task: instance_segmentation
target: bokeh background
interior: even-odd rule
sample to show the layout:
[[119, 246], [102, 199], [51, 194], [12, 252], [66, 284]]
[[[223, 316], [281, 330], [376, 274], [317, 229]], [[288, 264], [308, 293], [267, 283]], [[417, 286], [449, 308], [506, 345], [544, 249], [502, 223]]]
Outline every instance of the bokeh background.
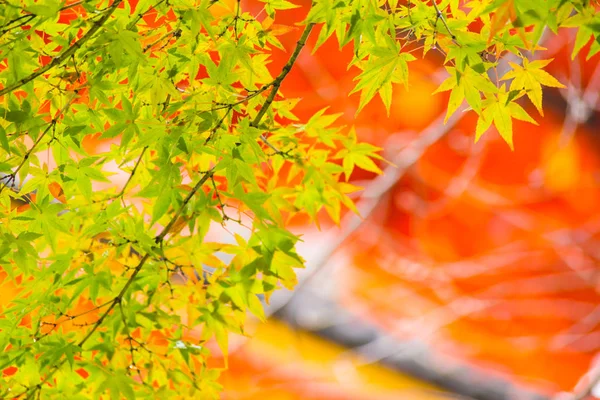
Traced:
[[[301, 99], [295, 111], [302, 121], [326, 106], [329, 113], [343, 113], [337, 123], [355, 127], [360, 139], [382, 147], [384, 156], [395, 164], [378, 177], [360, 170], [351, 179], [365, 189], [357, 198], [363, 219], [348, 214], [338, 228], [323, 219], [320, 232], [309, 228], [304, 221], [296, 221], [296, 230], [304, 235], [301, 252], [309, 264], [295, 293], [279, 293], [269, 306], [270, 322], [255, 325], [253, 339], [235, 338], [227, 371], [221, 377], [226, 399], [433, 399], [456, 398], [493, 399], [580, 399], [600, 397], [600, 386], [595, 386], [600, 340], [600, 117], [600, 56], [586, 60], [587, 47], [571, 61], [575, 32], [566, 29], [557, 36], [546, 34], [535, 57], [554, 60], [547, 69], [568, 88], [544, 91], [544, 117], [529, 103], [522, 104], [540, 125], [515, 122], [513, 153], [492, 128], [478, 143], [474, 143], [475, 120], [472, 113], [459, 113], [444, 126], [446, 94], [431, 94], [446, 76], [439, 55], [411, 63], [410, 86], [396, 87], [389, 119], [378, 97], [357, 116], [358, 94], [349, 96], [357, 70], [346, 68], [352, 56], [350, 48], [340, 51], [334, 37], [311, 56], [315, 33], [281, 88], [284, 96]], [[294, 0], [301, 8], [278, 12], [273, 28], [285, 33], [278, 37], [288, 52], [275, 50], [269, 69], [277, 75], [302, 31], [296, 24], [305, 18], [310, 1]], [[261, 1], [243, 0], [243, 9], [264, 17]]]

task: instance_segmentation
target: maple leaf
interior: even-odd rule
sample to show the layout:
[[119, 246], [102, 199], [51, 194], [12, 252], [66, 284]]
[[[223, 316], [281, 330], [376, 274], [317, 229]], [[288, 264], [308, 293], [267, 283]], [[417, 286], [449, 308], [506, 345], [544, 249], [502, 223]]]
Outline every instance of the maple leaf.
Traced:
[[400, 47], [395, 43], [391, 46], [387, 47], [377, 47], [372, 49], [372, 55], [363, 67], [363, 72], [354, 79], [360, 81], [350, 93], [351, 94], [362, 90], [357, 113], [374, 97], [376, 93], [379, 93], [385, 106], [388, 116], [390, 113], [392, 83], [403, 83], [406, 87], [408, 80], [408, 62], [417, 59], [409, 53], [400, 53]]
[[471, 68], [467, 66], [462, 73], [457, 69], [453, 67], [446, 67], [447, 71], [450, 75], [433, 94], [451, 90], [445, 121], [455, 112], [465, 99], [466, 99], [470, 107], [479, 114], [482, 108], [481, 92], [486, 93], [497, 93], [497, 88], [487, 77], [476, 72]]
[[531, 118], [523, 108], [512, 99], [513, 93], [507, 92], [503, 84], [496, 96], [488, 96], [483, 102], [483, 111], [480, 113], [476, 128], [476, 136], [475, 141], [477, 142], [482, 135], [487, 131], [493, 122], [494, 125], [503, 139], [504, 139], [512, 150], [514, 150], [513, 139], [512, 119], [522, 120], [537, 125], [537, 122]]
[[486, 11], [496, 10], [492, 17], [490, 23], [490, 31], [488, 37], [487, 44], [490, 45], [495, 36], [510, 22], [516, 29], [517, 33], [523, 42], [527, 49], [531, 49], [532, 44], [527, 39], [525, 35], [525, 31], [522, 26], [518, 26], [519, 15], [515, 4], [515, 0], [498, 0], [489, 6]]
[[573, 47], [571, 58], [574, 59], [575, 57], [590, 40], [593, 39], [586, 58], [588, 60], [594, 55], [600, 51], [600, 44], [598, 39], [600, 36], [600, 15], [593, 9], [586, 9], [570, 17], [562, 26], [573, 28], [577, 28], [577, 33]]
[[344, 141], [346, 147], [337, 153], [336, 158], [341, 159], [343, 164], [343, 169], [347, 182], [349, 179], [351, 174], [356, 166], [368, 171], [380, 174], [383, 172], [382, 171], [373, 160], [383, 160], [383, 158], [376, 153], [382, 150], [382, 149], [367, 143], [361, 143], [357, 142], [357, 135], [354, 127], [352, 127]]
[[510, 88], [511, 91], [518, 90], [524, 90], [531, 101], [535, 106], [540, 114], [543, 116], [542, 101], [542, 85], [551, 87], [564, 88], [564, 85], [551, 75], [542, 69], [544, 67], [554, 60], [553, 59], [545, 60], [537, 60], [530, 63], [527, 59], [523, 59], [523, 66], [511, 62], [509, 63], [513, 69], [504, 75], [500, 80], [506, 80], [513, 79]]
[[502, 2], [500, 6], [496, 10], [496, 11], [491, 19], [490, 24], [491, 25], [489, 34], [488, 39], [488, 44], [490, 44], [495, 35], [510, 21], [514, 21], [517, 17], [514, 2], [514, 0], [507, 0], [509, 1]]

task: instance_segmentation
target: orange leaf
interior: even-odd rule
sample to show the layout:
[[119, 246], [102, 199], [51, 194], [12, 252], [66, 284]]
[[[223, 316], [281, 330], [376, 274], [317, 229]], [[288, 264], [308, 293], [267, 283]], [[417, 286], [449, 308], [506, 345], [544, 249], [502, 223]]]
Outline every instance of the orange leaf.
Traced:
[[267, 31], [271, 33], [274, 36], [279, 36], [298, 29], [295, 27], [286, 25], [278, 24], [273, 24]]
[[36, 194], [34, 193], [30, 193], [32, 194], [25, 195], [24, 198], [11, 198], [11, 209], [16, 209], [17, 213], [25, 212], [26, 211], [31, 208], [31, 207], [30, 203], [35, 201], [36, 199]]
[[178, 234], [186, 225], [189, 220], [189, 218], [183, 217], [179, 217], [172, 226], [170, 230], [171, 235], [172, 234]]
[[509, 20], [513, 22], [516, 18], [516, 14], [514, 4], [514, 0], [508, 0], [499, 7], [492, 18], [491, 21], [490, 33], [488, 39], [488, 45], [490, 44], [492, 39], [506, 24]]
[[261, 24], [264, 31], [270, 28], [274, 21], [272, 18], [267, 16], [263, 21]]
[[66, 198], [64, 194], [64, 192], [61, 186], [61, 185], [56, 182], [51, 182], [48, 187], [50, 192], [53, 197], [62, 203], [66, 203]]

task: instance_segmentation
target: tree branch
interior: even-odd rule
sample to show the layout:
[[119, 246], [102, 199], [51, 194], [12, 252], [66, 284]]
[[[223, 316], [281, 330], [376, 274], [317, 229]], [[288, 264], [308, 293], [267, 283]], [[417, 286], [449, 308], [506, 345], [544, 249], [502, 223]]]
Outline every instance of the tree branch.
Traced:
[[446, 20], [438, 6], [436, 2], [436, 0], [433, 0], [432, 3], [436, 11], [436, 25], [438, 19], [442, 21], [442, 22], [449, 34], [451, 38], [454, 43], [460, 46], [458, 42], [456, 41], [456, 37], [452, 32], [449, 27]]
[[[217, 106], [210, 109], [209, 111], [214, 111], [222, 109], [226, 109], [230, 112], [236, 106], [242, 104], [271, 88], [271, 91], [260, 111], [250, 125], [252, 127], [257, 128], [265, 114], [273, 102], [280, 87], [283, 81], [291, 70], [305, 44], [314, 24], [308, 24], [302, 34], [296, 45], [294, 51], [278, 76], [271, 82], [262, 86], [262, 87], [240, 100], [230, 104], [217, 104]], [[260, 139], [277, 154], [284, 155], [286, 154], [270, 143], [264, 134], [261, 134]], [[205, 143], [207, 143], [213, 138], [211, 134]]]
[[[28, 23], [39, 16], [33, 13], [28, 13], [14, 19], [10, 21], [3, 26], [6, 28], [0, 31], [0, 37], [12, 30], [16, 28], [20, 27]], [[58, 10], [59, 13], [63, 11], [75, 7], [85, 2], [81, 0], [68, 5], [63, 7]], [[12, 26], [11, 25], [23, 19], [28, 19], [22, 22], [18, 25]], [[10, 5], [9, 3], [5, 5]]]
[[131, 172], [128, 179], [120, 191], [114, 198], [118, 198], [124, 195], [126, 189], [132, 180], [140, 164], [145, 153], [149, 146], [145, 146], [142, 151], [135, 164], [134, 167]]
[[[250, 125], [251, 127], [258, 128], [259, 124], [273, 102], [283, 81], [291, 70], [306, 42], [308, 37], [314, 26], [314, 24], [310, 22], [305, 28], [295, 47], [294, 51], [278, 76], [273, 82], [271, 91], [265, 102], [257, 115]], [[261, 133], [260, 139], [270, 147], [278, 154], [283, 154], [282, 152], [269, 143], [266, 137]]]

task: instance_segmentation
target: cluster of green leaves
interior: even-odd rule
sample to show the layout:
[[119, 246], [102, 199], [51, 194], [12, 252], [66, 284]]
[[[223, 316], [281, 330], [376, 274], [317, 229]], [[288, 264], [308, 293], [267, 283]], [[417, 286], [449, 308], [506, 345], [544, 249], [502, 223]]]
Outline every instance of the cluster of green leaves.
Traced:
[[[334, 124], [339, 116], [320, 111], [308, 121], [299, 121], [292, 110], [298, 101], [281, 97], [277, 92], [314, 28], [320, 29], [314, 50], [335, 34], [340, 46], [353, 45], [355, 56], [351, 64], [361, 69], [354, 92], [360, 92], [360, 110], [379, 93], [389, 114], [394, 83], [407, 84], [415, 51], [443, 53], [450, 76], [438, 90], [451, 90], [448, 115], [456, 111], [464, 100], [479, 116], [476, 138], [493, 124], [512, 147], [512, 118], [534, 121], [516, 101], [525, 95], [542, 112], [541, 86], [561, 86], [543, 68], [549, 61], [528, 61], [544, 30], [583, 23], [577, 45], [600, 32], [593, 7], [580, 1], [553, 0], [411, 1], [401, 4], [396, 0], [315, 0], [304, 23], [304, 30], [283, 71], [273, 77], [266, 67], [272, 48], [283, 48], [271, 26], [277, 10], [296, 7], [286, 0], [265, 0], [262, 20], [244, 11], [240, 1], [178, 0], [47, 1], [7, 0], [0, 3], [0, 260], [3, 287], [13, 295], [0, 305], [0, 370], [10, 370], [0, 388], [1, 396], [85, 399], [91, 397], [162, 398], [219, 397], [218, 372], [207, 366], [212, 338], [226, 355], [228, 332], [243, 334], [248, 313], [264, 318], [261, 300], [282, 286], [293, 289], [302, 260], [294, 249], [299, 238], [286, 227], [287, 218], [303, 212], [315, 220], [322, 209], [337, 223], [343, 207], [355, 209], [347, 194], [357, 189], [346, 181], [356, 167], [379, 173], [377, 147], [357, 142], [355, 133]], [[85, 144], [97, 137], [111, 142], [110, 150], [96, 154]], [[502, 78], [495, 73], [508, 53], [519, 59]], [[117, 188], [110, 180], [116, 169], [129, 175]], [[234, 226], [240, 233], [215, 234], [211, 227]]]
[[[552, 60], [527, 61], [543, 47], [537, 45], [546, 29], [556, 34], [561, 27], [579, 27], [573, 57], [592, 37], [596, 39], [600, 33], [596, 8], [588, 2], [560, 0], [498, 0], [464, 1], [455, 0], [425, 1], [414, 0], [401, 3], [397, 0], [380, 1], [360, 0], [356, 1], [316, 0], [306, 21], [323, 24], [316, 47], [335, 33], [341, 47], [353, 43], [355, 55], [352, 65], [358, 66], [363, 71], [356, 78], [358, 82], [353, 92], [361, 92], [359, 111], [378, 93], [390, 114], [392, 86], [397, 83], [408, 84], [409, 63], [417, 58], [412, 54], [419, 50], [424, 56], [433, 52], [443, 55], [449, 77], [435, 92], [450, 91], [446, 120], [466, 102], [469, 109], [478, 114], [476, 140], [493, 124], [505, 141], [513, 148], [512, 119], [535, 122], [517, 101], [526, 95], [542, 115], [542, 86], [563, 87], [561, 83], [542, 69]], [[589, 52], [589, 57], [599, 51], [600, 47], [595, 40]], [[501, 77], [497, 71], [508, 67], [509, 71]]]
[[[379, 149], [358, 143], [333, 124], [338, 116], [319, 113], [303, 124], [292, 112], [297, 101], [282, 98], [277, 91], [313, 28], [308, 25], [282, 73], [273, 77], [266, 67], [272, 47], [283, 47], [269, 26], [273, 18], [259, 22], [235, 1], [227, 4], [196, 0], [81, 2], [73, 3], [4, 2], [0, 5], [2, 18], [1, 67], [0, 182], [0, 260], [4, 284], [14, 286], [14, 296], [4, 303], [0, 320], [0, 370], [14, 368], [1, 387], [2, 396], [33, 397], [42, 392], [44, 398], [87, 398], [91, 395], [134, 398], [218, 397], [217, 372], [206, 367], [212, 338], [226, 355], [229, 331], [243, 335], [248, 312], [264, 319], [262, 300], [279, 287], [292, 288], [296, 282], [295, 270], [304, 263], [294, 250], [298, 237], [286, 229], [286, 219], [304, 212], [314, 219], [323, 208], [338, 222], [343, 206], [354, 207], [347, 194], [356, 189], [340, 177], [349, 176], [356, 165], [378, 170], [372, 160]], [[85, 145], [95, 136], [112, 143], [108, 151], [96, 154]], [[125, 183], [110, 184], [115, 168], [130, 175]], [[288, 2], [269, 2], [269, 11], [289, 7]], [[226, 224], [241, 233], [215, 229]], [[69, 14], [75, 15], [67, 22], [59, 22]]]

